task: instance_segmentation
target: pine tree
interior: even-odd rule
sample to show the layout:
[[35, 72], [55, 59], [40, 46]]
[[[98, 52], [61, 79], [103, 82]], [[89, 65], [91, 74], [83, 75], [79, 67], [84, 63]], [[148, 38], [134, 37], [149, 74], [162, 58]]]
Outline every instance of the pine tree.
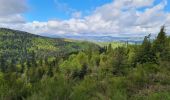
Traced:
[[113, 61], [112, 60], [113, 64], [113, 74], [123, 74], [124, 72], [124, 68], [127, 67], [128, 63], [127, 65], [127, 55], [126, 48], [122, 47], [117, 47], [119, 48], [116, 48], [114, 52]]
[[147, 36], [146, 35], [142, 44], [139, 49], [138, 51], [137, 49], [137, 54], [136, 61], [140, 63], [141, 64], [149, 62], [156, 63], [157, 63], [156, 55], [152, 50], [152, 45], [150, 41], [150, 35]]
[[112, 53], [113, 49], [112, 50], [112, 46], [113, 45], [109, 44], [107, 49], [107, 53]]
[[31, 60], [32, 66], [37, 67], [36, 56], [36, 55], [34, 51], [31, 53]]
[[158, 34], [158, 35], [155, 41], [154, 40], [154, 44], [153, 47], [156, 52], [162, 52], [164, 50], [166, 43], [166, 39], [167, 39], [165, 31], [165, 27], [163, 25], [159, 33]]
[[154, 42], [153, 46], [153, 50], [157, 55], [159, 57], [163, 60], [168, 60], [169, 58], [170, 53], [169, 50], [168, 39], [165, 32], [165, 26], [162, 26], [162, 27], [159, 33], [158, 34], [158, 35], [155, 41]]

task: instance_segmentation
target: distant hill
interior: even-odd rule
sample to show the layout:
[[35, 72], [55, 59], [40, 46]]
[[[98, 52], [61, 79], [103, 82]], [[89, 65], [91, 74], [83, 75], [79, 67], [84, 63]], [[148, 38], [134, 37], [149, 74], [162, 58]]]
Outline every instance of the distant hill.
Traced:
[[107, 46], [110, 44], [111, 44], [113, 49], [117, 48], [118, 47], [126, 47], [128, 45], [124, 42], [94, 42], [97, 44], [102, 47]]
[[56, 37], [65, 38], [77, 40], [83, 40], [95, 42], [127, 42], [127, 41], [132, 44], [138, 43], [138, 44], [142, 43], [143, 39], [143, 37], [120, 37], [106, 36], [88, 36], [84, 35], [84, 36], [79, 35], [81, 36], [77, 35], [79, 36], [75, 35], [51, 35], [41, 34], [41, 35], [50, 37], [54, 37], [55, 38]]
[[8, 61], [8, 60], [15, 59], [15, 61], [20, 60], [28, 60], [31, 56], [31, 55], [35, 54], [36, 58], [53, 57], [64, 57], [72, 53], [78, 52], [79, 51], [88, 49], [88, 47], [93, 47], [93, 49], [97, 49], [101, 48], [97, 45], [92, 43], [87, 42], [77, 41], [69, 39], [59, 38], [50, 38], [37, 35], [21, 31], [3, 28], [0, 28], [0, 57]]

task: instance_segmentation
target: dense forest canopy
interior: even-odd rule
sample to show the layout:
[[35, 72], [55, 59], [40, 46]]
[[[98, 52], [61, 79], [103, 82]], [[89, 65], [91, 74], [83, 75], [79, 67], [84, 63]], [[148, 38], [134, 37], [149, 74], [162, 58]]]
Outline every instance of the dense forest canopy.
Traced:
[[68, 39], [62, 39], [56, 38], [58, 39], [53, 38], [49, 38], [31, 34], [30, 33], [14, 30], [7, 29], [3, 28], [0, 28], [0, 58], [4, 59], [5, 61], [10, 62], [13, 60], [17, 63], [28, 61], [35, 58], [31, 58], [34, 57], [37, 59], [42, 59], [49, 58], [53, 59], [55, 57], [65, 57], [71, 54], [72, 53], [77, 53], [78, 51], [82, 51], [86, 49], [88, 48], [86, 47], [93, 46], [95, 50], [96, 49], [100, 49], [98, 48], [100, 47], [92, 43], [77, 41], [72, 40]]
[[24, 32], [1, 28], [0, 31], [0, 99], [3, 100], [170, 100], [170, 37], [167, 36], [165, 29], [165, 27], [162, 27], [157, 37], [154, 41], [151, 42], [150, 35], [144, 37], [143, 43], [140, 45], [133, 45], [128, 43], [124, 46], [120, 46], [113, 48], [111, 44], [101, 47], [93, 43], [76, 41], [65, 39], [55, 39], [34, 35]]

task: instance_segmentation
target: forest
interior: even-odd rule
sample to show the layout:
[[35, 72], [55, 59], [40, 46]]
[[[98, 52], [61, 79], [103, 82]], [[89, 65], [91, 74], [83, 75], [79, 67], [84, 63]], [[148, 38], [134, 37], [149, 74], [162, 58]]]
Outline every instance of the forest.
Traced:
[[163, 26], [155, 39], [153, 41], [150, 34], [144, 37], [142, 44], [127, 44], [113, 48], [111, 44], [103, 46], [88, 42], [65, 39], [59, 39], [43, 37], [24, 32], [7, 29], [0, 29], [0, 100], [170, 100], [170, 37], [167, 35], [165, 27]]

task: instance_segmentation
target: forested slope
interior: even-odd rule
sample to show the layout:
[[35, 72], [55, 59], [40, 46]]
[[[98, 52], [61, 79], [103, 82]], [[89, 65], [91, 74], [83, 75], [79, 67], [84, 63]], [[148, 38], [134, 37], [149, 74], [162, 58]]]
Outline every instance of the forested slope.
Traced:
[[91, 43], [85, 42], [75, 41], [68, 39], [62, 39], [56, 38], [58, 39], [44, 37], [36, 35], [35, 35], [25, 32], [14, 30], [2, 28], [0, 28], [0, 57], [10, 62], [10, 60], [21, 61], [25, 61], [31, 59], [31, 58], [33, 55], [37, 57], [35, 58], [43, 58], [48, 57], [46, 58], [53, 57], [64, 57], [69, 55], [69, 54], [84, 50], [88, 48], [90, 46], [94, 47], [94, 49], [99, 49], [99, 46], [96, 45]]

